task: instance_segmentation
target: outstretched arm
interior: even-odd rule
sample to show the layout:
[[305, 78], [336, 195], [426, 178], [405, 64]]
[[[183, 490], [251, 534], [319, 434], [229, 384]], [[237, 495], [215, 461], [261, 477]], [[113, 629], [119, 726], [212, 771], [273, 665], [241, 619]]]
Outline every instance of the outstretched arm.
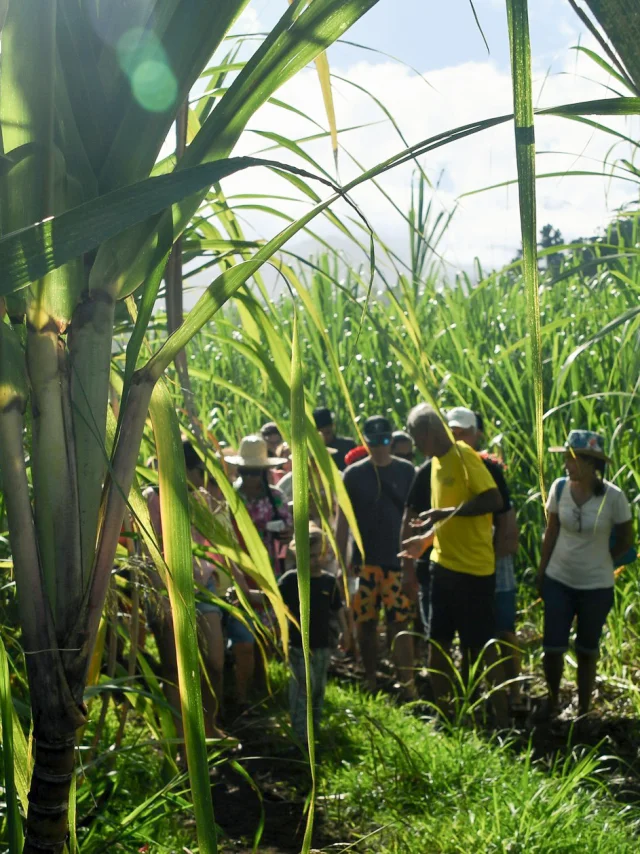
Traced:
[[419, 515], [425, 526], [431, 527], [436, 523], [454, 515], [464, 517], [478, 516], [495, 513], [501, 510], [503, 506], [503, 500], [498, 488], [492, 488], [477, 495], [462, 504], [458, 508], [454, 507], [433, 509]]

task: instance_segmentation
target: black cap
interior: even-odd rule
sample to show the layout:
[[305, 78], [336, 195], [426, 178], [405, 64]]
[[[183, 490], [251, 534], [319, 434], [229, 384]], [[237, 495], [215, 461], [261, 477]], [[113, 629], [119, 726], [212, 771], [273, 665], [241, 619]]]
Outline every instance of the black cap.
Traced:
[[263, 438], [265, 438], [268, 436], [276, 434], [281, 435], [279, 428], [275, 422], [266, 422], [260, 429], [260, 433]]
[[392, 430], [391, 424], [387, 418], [378, 415], [367, 418], [363, 427], [363, 433], [366, 437], [391, 436]]
[[317, 429], [328, 427], [333, 425], [333, 414], [329, 408], [325, 407], [317, 407], [313, 412], [314, 421]]

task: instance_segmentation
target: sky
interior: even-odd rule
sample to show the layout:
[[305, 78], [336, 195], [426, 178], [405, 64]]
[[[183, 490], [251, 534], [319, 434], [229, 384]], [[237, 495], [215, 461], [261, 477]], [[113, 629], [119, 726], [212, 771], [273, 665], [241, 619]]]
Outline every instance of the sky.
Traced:
[[[408, 144], [472, 121], [512, 112], [512, 96], [504, 0], [475, 0], [474, 5], [489, 46], [488, 53], [468, 0], [381, 0], [344, 37], [369, 49], [339, 43], [329, 50], [338, 128], [357, 128], [340, 134], [339, 177], [343, 184], [360, 173], [352, 158], [367, 169], [404, 148], [403, 140], [371, 95], [387, 107]], [[513, 185], [470, 195], [475, 191], [516, 178], [513, 127], [509, 123], [428, 153], [420, 161], [435, 189], [430, 191], [435, 211], [455, 212], [440, 247], [448, 276], [471, 268], [478, 257], [484, 270], [500, 267], [514, 257], [520, 244], [517, 190]], [[574, 47], [595, 45], [566, 0], [534, 0], [530, 5], [535, 105], [550, 106], [614, 95], [604, 87], [612, 81], [590, 60]], [[567, 240], [598, 233], [620, 206], [638, 198], [638, 185], [606, 176], [572, 177], [541, 178], [538, 182], [538, 225], [554, 224]], [[615, 160], [630, 155], [628, 143], [611, 149], [613, 138], [584, 124], [543, 116], [536, 120], [537, 173], [576, 171], [609, 172]], [[265, 156], [313, 169], [282, 148], [269, 149], [261, 130], [299, 139], [318, 131], [310, 120], [268, 104], [256, 113], [234, 153]], [[408, 259], [407, 224], [372, 184], [354, 190], [354, 199], [386, 244], [403, 258]], [[307, 114], [324, 128], [328, 127], [316, 71], [310, 66], [280, 89], [276, 96]], [[246, 200], [233, 197], [253, 193], [291, 195], [291, 186], [265, 170], [248, 170], [225, 181], [222, 187], [235, 205], [246, 205]], [[285, 0], [253, 0], [234, 27], [236, 33], [265, 32], [285, 8]], [[379, 182], [400, 210], [409, 210], [413, 165], [408, 164], [386, 174]], [[248, 236], [271, 237], [283, 224], [273, 216], [239, 207]], [[305, 151], [331, 174], [335, 175], [330, 144], [327, 138], [301, 144]], [[354, 264], [363, 259], [320, 218], [312, 226], [316, 232], [353, 256]], [[637, 118], [601, 120], [635, 139], [640, 137]], [[304, 203], [277, 201], [278, 210], [295, 217], [307, 209]], [[305, 255], [317, 248], [309, 237], [296, 238], [292, 248]], [[334, 210], [347, 218], [351, 213], [342, 202]], [[326, 190], [317, 184], [318, 194], [325, 196]]]

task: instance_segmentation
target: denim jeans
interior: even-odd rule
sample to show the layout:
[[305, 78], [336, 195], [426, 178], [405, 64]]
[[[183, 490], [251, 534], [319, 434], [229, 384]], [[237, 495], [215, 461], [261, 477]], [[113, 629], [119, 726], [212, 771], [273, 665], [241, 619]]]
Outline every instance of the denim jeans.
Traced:
[[[289, 684], [289, 697], [291, 721], [294, 732], [303, 743], [307, 744], [307, 704], [304, 661], [302, 648], [296, 647], [290, 647], [289, 654], [291, 673]], [[310, 660], [311, 692], [314, 733], [318, 732], [320, 723], [327, 681], [327, 675], [332, 651], [328, 648], [311, 649]]]
[[575, 647], [577, 651], [587, 655], [597, 655], [603, 629], [614, 601], [614, 587], [594, 589], [579, 589], [573, 588], [545, 575], [542, 596], [545, 606], [543, 647], [546, 652], [565, 653], [569, 646], [569, 637], [574, 616], [577, 620]]

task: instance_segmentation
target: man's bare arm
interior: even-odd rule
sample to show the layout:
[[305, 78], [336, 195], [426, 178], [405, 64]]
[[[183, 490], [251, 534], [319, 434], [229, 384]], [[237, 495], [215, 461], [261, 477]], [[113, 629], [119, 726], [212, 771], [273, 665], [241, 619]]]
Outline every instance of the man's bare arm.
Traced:
[[519, 543], [519, 529], [515, 510], [512, 506], [508, 511], [497, 516], [495, 521], [496, 527], [494, 539], [494, 545], [496, 554], [496, 558], [500, 558], [517, 554]]
[[503, 507], [503, 500], [498, 488], [492, 488], [481, 493], [465, 502], [457, 508], [453, 507], [432, 509], [419, 515], [425, 528], [430, 528], [435, 524], [444, 520], [451, 516], [468, 517], [478, 516], [496, 513]]
[[[401, 557], [401, 562], [403, 585], [403, 590], [409, 598], [414, 599], [417, 594], [417, 579], [415, 563], [414, 559], [406, 556]], [[402, 521], [399, 548], [399, 553], [405, 552], [403, 542], [413, 536], [414, 532], [411, 526], [412, 521], [418, 518], [418, 514], [411, 508], [406, 506], [404, 512]]]

